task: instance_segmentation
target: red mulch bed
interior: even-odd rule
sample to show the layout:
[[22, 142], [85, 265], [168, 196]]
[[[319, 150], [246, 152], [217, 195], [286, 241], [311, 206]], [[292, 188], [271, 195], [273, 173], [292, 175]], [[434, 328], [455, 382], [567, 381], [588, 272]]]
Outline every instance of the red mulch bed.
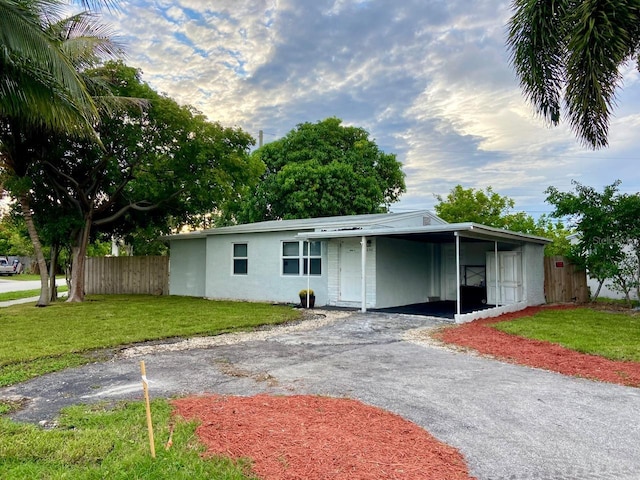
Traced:
[[549, 342], [528, 339], [506, 333], [491, 327], [493, 323], [533, 315], [543, 309], [576, 308], [572, 306], [553, 306], [551, 307], [530, 307], [518, 312], [506, 314], [495, 318], [479, 320], [451, 328], [446, 328], [434, 334], [435, 338], [444, 342], [470, 348], [482, 353], [506, 360], [511, 362], [554, 371], [562, 374], [581, 377], [628, 386], [640, 387], [640, 363], [623, 361], [616, 361], [577, 352]]
[[207, 446], [206, 455], [222, 455], [234, 458], [250, 458], [253, 463], [253, 472], [264, 480], [378, 480], [403, 479], [464, 480], [471, 479], [462, 455], [454, 448], [436, 440], [422, 428], [396, 415], [354, 400], [312, 396], [277, 396], [259, 395], [251, 397], [216, 396], [180, 399], [173, 402], [177, 415], [202, 422], [197, 429], [198, 438]]

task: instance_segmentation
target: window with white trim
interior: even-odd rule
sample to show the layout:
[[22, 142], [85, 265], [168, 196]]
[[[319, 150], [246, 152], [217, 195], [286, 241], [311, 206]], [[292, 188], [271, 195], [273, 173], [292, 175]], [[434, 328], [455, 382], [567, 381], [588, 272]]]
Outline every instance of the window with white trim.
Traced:
[[238, 243], [233, 245], [233, 275], [248, 275], [248, 245], [245, 243]]
[[322, 243], [319, 241], [286, 241], [282, 243], [282, 274], [297, 276], [310, 274], [311, 275], [322, 275]]

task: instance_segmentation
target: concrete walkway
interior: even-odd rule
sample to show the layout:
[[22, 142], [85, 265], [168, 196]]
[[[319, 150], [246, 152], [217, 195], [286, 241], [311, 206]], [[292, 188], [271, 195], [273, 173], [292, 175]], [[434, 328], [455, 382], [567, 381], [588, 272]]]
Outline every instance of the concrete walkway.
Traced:
[[53, 374], [0, 390], [0, 396], [15, 395], [31, 399], [26, 409], [13, 415], [15, 419], [35, 422], [54, 419], [60, 408], [71, 404], [142, 398], [139, 361], [145, 360], [152, 398], [211, 393], [249, 395], [264, 392], [276, 394], [312, 394], [351, 397], [396, 413], [420, 425], [439, 439], [459, 449], [465, 457], [472, 474], [483, 480], [510, 479], [600, 479], [637, 480], [640, 469], [640, 390], [585, 380], [501, 362], [432, 345], [407, 340], [409, 331], [418, 328], [432, 328], [441, 324], [441, 319], [374, 313], [353, 313], [345, 318], [310, 329], [275, 328], [266, 332], [220, 337], [208, 347], [184, 350], [176, 343], [176, 351], [140, 350], [138, 356], [115, 355], [112, 360]]

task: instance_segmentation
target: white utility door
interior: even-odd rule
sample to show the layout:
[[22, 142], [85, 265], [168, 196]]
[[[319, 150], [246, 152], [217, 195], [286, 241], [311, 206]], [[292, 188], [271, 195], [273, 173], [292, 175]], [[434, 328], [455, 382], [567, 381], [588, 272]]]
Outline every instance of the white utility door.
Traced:
[[352, 302], [361, 301], [361, 295], [362, 291], [361, 286], [361, 247], [359, 239], [350, 239], [341, 241], [339, 255], [340, 274], [339, 281], [339, 300]]
[[456, 254], [455, 245], [449, 244], [444, 244], [442, 247], [442, 300], [457, 300], [457, 293]]
[[491, 252], [487, 253], [486, 261], [487, 283], [487, 303], [495, 305], [497, 301], [501, 305], [506, 305], [520, 302], [524, 300], [522, 262], [522, 257], [521, 252], [510, 251], [508, 252], [498, 252], [498, 297], [496, 300], [496, 268], [495, 253]]

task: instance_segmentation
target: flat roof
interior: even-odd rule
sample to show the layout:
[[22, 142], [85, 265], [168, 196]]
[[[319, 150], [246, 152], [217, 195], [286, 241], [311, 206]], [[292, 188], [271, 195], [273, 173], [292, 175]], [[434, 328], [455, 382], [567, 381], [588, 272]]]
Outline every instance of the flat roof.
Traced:
[[408, 218], [427, 216], [436, 222], [446, 224], [445, 222], [428, 210], [420, 210], [408, 212], [353, 215], [284, 220], [276, 220], [228, 226], [165, 236], [161, 238], [168, 240], [202, 238], [213, 235], [273, 232], [286, 231], [328, 229], [339, 230], [345, 229], [380, 228], [388, 227], [388, 223]]
[[447, 236], [457, 236], [479, 240], [492, 241], [499, 239], [504, 241], [537, 243], [544, 245], [552, 242], [551, 240], [543, 237], [505, 230], [474, 223], [454, 223], [456, 224], [434, 225], [419, 227], [386, 228], [374, 229], [330, 230], [325, 231], [301, 232], [296, 236], [306, 239], [323, 239], [371, 236], [381, 236], [422, 237], [426, 240], [430, 236], [438, 237]]
[[[496, 228], [470, 222], [464, 223], [447, 223], [426, 209], [408, 212], [325, 217], [305, 219], [277, 220], [222, 227], [165, 236], [164, 240], [182, 240], [204, 238], [215, 235], [297, 231], [297, 237], [304, 239], [322, 239], [383, 236], [392, 236], [425, 241], [445, 242], [456, 236], [485, 241], [499, 240], [518, 243], [527, 242], [546, 245], [552, 241], [543, 237]], [[429, 225], [404, 227], [396, 227], [389, 225], [396, 221], [420, 216], [428, 217], [435, 222]]]

